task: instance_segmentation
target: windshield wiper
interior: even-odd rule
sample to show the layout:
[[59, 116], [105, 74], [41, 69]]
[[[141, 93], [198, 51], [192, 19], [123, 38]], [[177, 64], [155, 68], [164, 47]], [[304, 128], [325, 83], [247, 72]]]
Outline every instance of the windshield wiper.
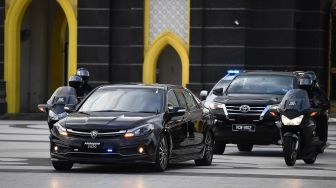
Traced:
[[149, 111], [135, 111], [133, 112], [131, 113], [157, 113], [159, 112]]
[[78, 113], [87, 115], [91, 115], [90, 114], [84, 111], [78, 111]]
[[94, 112], [130, 112], [130, 111], [116, 110], [101, 110], [97, 111], [91, 111]]

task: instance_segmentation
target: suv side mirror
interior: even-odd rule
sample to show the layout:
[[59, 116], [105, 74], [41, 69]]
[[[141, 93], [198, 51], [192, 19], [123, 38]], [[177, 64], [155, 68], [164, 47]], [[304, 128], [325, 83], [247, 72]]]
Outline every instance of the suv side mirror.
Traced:
[[37, 106], [39, 111], [42, 112], [46, 113], [50, 108], [52, 106], [48, 104], [38, 104], [38, 106]]
[[74, 112], [74, 111], [76, 107], [76, 105], [72, 104], [66, 104], [64, 107], [65, 112], [69, 113]]
[[213, 94], [219, 96], [223, 95], [223, 91], [224, 93], [223, 88], [218, 88], [213, 90]]
[[184, 115], [186, 113], [186, 109], [182, 107], [168, 107], [168, 112], [171, 117], [180, 116]]
[[208, 95], [208, 91], [206, 90], [202, 90], [200, 93], [200, 98], [201, 100], [205, 100]]

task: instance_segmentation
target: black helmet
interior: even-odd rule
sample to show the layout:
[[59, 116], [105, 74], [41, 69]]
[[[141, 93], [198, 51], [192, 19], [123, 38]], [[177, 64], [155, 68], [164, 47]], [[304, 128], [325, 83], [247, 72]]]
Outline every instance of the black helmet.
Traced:
[[317, 77], [314, 71], [308, 71], [303, 74], [310, 76], [313, 82], [316, 82], [317, 81]]
[[81, 77], [85, 83], [88, 82], [90, 76], [89, 71], [85, 68], [80, 68], [78, 69], [77, 70], [76, 75]]
[[310, 75], [306, 74], [305, 74], [301, 76], [299, 80], [299, 87], [302, 89], [309, 90], [311, 89], [313, 85], [313, 81]]
[[83, 84], [83, 80], [80, 76], [74, 75], [72, 75], [69, 79], [69, 86], [70, 86], [76, 89], [77, 88], [78, 88]]

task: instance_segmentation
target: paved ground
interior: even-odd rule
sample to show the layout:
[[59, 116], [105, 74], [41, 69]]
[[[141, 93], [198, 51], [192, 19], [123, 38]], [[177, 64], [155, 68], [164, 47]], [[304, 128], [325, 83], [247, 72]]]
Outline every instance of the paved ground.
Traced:
[[278, 146], [256, 146], [251, 153], [238, 152], [235, 145], [229, 145], [224, 155], [216, 155], [212, 166], [208, 167], [195, 167], [193, 161], [171, 165], [167, 171], [163, 173], [153, 173], [147, 170], [145, 166], [117, 166], [75, 165], [74, 169], [69, 173], [63, 173], [55, 172], [52, 167], [49, 160], [48, 145], [48, 132], [46, 123], [39, 121], [0, 121], [0, 187], [6, 187], [10, 188], [21, 187], [50, 187], [54, 188], [63, 187], [125, 187], [129, 188], [158, 187], [162, 188], [167, 187], [181, 187], [185, 188], [190, 187], [256, 187], [260, 188], [265, 187], [269, 188], [286, 187], [336, 187], [336, 119], [332, 119], [330, 126], [329, 138], [331, 145], [324, 154], [320, 155], [315, 165], [305, 165], [302, 161], [298, 161], [295, 167], [287, 167], [282, 156], [282, 149]]

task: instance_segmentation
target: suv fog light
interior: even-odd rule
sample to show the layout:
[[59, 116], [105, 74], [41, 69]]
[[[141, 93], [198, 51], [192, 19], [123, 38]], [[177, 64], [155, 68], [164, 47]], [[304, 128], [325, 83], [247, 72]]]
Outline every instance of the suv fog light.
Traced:
[[139, 147], [138, 151], [140, 151], [138, 152], [142, 154], [144, 152], [144, 148], [143, 147]]

